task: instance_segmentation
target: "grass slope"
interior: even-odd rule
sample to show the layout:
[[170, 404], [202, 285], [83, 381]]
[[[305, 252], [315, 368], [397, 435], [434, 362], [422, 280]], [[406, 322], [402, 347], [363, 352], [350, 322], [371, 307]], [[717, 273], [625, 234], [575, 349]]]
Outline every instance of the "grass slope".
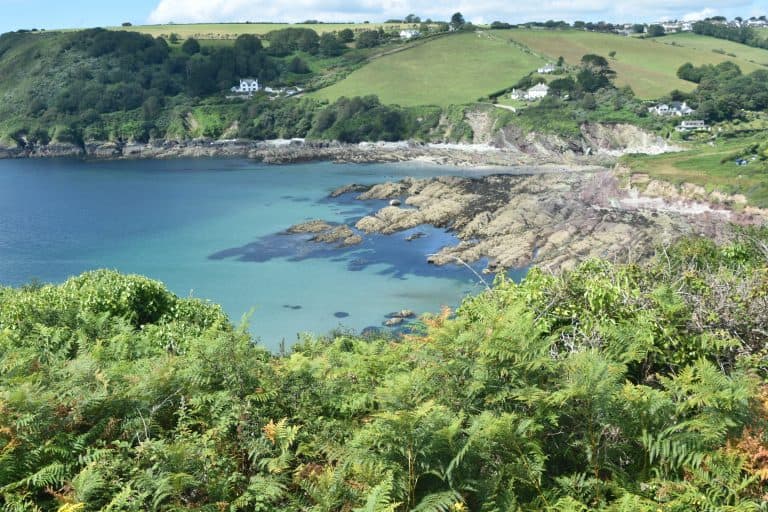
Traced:
[[[624, 37], [614, 35], [571, 30], [567, 31], [533, 30], [514, 30], [503, 33], [508, 37], [553, 60], [562, 55], [568, 64], [576, 65], [584, 54], [594, 53], [607, 57], [611, 51], [616, 51], [616, 57], [609, 62], [617, 74], [616, 83], [621, 86], [629, 85], [639, 97], [649, 99], [661, 97], [674, 89], [689, 91], [694, 89], [695, 84], [678, 79], [675, 72], [683, 63], [690, 62], [695, 65], [714, 64], [727, 60], [735, 61], [746, 73], [762, 67], [748, 60], [768, 63], [768, 51], [755, 49], [721, 40], [692, 34], [679, 36], [648, 39]], [[736, 54], [736, 58], [713, 52], [711, 48], [721, 48]], [[737, 51], [730, 51], [731, 45], [739, 47]]]
[[383, 102], [408, 106], [429, 104], [442, 106], [476, 101], [480, 97], [513, 84], [543, 63], [541, 58], [523, 51], [493, 31], [484, 31], [479, 33], [464, 33], [438, 38], [400, 52], [381, 57], [350, 74], [347, 78], [336, 84], [316, 92], [314, 96], [323, 99], [334, 100], [342, 96], [378, 95]]
[[634, 155], [625, 157], [624, 161], [634, 173], [644, 173], [651, 177], [677, 184], [691, 183], [705, 187], [708, 191], [715, 190], [731, 194], [744, 194], [752, 205], [768, 208], [768, 164], [760, 161], [751, 161], [748, 166], [740, 167], [735, 164], [734, 159], [751, 144], [764, 142], [762, 135], [717, 142], [713, 145], [698, 145], [692, 150], [676, 153], [651, 156], [645, 155]]
[[126, 30], [148, 34], [156, 37], [163, 36], [167, 37], [174, 33], [183, 38], [193, 37], [197, 39], [233, 39], [242, 34], [264, 35], [272, 31], [288, 28], [308, 28], [320, 33], [339, 31], [348, 28], [354, 30], [377, 30], [382, 27], [387, 31], [397, 30], [415, 27], [411, 24], [357, 23], [328, 23], [306, 24], [268, 23], [201, 23], [199, 24], [178, 24], [148, 25], [125, 27], [109, 27], [114, 30]]

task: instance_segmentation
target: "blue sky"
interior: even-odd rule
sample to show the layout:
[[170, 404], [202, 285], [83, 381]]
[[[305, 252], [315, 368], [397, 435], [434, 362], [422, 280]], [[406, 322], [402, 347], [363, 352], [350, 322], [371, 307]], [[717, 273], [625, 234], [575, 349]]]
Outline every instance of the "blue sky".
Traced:
[[295, 0], [289, 1], [263, 0], [135, 0], [106, 2], [102, 0], [85, 0], [70, 2], [58, 0], [0, 0], [0, 33], [17, 29], [109, 26], [127, 21], [137, 24], [152, 22], [253, 21], [281, 21], [296, 22], [308, 19], [319, 19], [327, 21], [382, 21], [387, 18], [404, 16], [410, 13], [435, 19], [448, 19], [453, 12], [460, 11], [470, 20], [477, 22], [500, 20], [514, 22], [554, 19], [597, 21], [655, 21], [668, 18], [696, 17], [719, 14], [731, 17], [738, 16], [768, 15], [768, 0], [569, 0], [462, 0], [449, 2], [434, 0]]

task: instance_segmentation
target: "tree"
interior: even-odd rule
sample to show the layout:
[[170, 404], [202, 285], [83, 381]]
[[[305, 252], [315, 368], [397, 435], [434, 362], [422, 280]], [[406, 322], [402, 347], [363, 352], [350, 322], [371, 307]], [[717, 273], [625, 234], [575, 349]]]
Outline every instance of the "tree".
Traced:
[[643, 34], [645, 31], [645, 25], [643, 24], [633, 24], [632, 29], [633, 33], [638, 34]]
[[338, 32], [338, 38], [341, 42], [345, 43], [349, 43], [353, 41], [354, 39], [354, 33], [351, 29], [347, 28], [342, 30]]
[[586, 93], [582, 99], [582, 103], [583, 107], [587, 110], [592, 110], [596, 109], [597, 105], [594, 95], [591, 93]]
[[611, 86], [611, 80], [616, 73], [610, 69], [608, 62], [604, 57], [593, 54], [587, 54], [582, 57], [581, 62], [581, 69], [577, 75], [577, 80], [582, 89], [587, 92], [594, 92], [602, 88]]
[[306, 63], [300, 58], [296, 56], [289, 62], [288, 67], [288, 71], [298, 74], [305, 74], [310, 72], [310, 70]]
[[612, 59], [614, 59], [617, 53], [615, 50], [613, 50], [609, 52], [609, 57]]
[[371, 48], [377, 46], [381, 43], [380, 34], [377, 30], [367, 30], [358, 34], [356, 40], [356, 48]]
[[455, 12], [451, 18], [450, 25], [453, 30], [459, 30], [464, 27], [466, 23], [464, 17], [460, 12]]
[[555, 95], [560, 95], [569, 94], [573, 92], [576, 88], [576, 81], [572, 77], [568, 76], [566, 77], [553, 80], [548, 84], [550, 88], [550, 92]]
[[332, 57], [340, 55], [343, 51], [344, 47], [342, 44], [333, 33], [327, 32], [320, 37], [318, 48], [319, 54], [324, 57]]
[[185, 54], [190, 55], [198, 54], [201, 49], [199, 42], [195, 38], [190, 37], [183, 43], [181, 49]]
[[648, 27], [648, 36], [651, 37], [658, 37], [663, 36], [667, 33], [662, 25], [654, 24], [653, 24]]

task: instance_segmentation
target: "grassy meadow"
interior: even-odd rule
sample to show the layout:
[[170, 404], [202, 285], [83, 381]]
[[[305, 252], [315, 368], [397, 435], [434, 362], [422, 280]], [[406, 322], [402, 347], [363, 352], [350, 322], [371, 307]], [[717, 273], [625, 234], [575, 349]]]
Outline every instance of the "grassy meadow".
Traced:
[[310, 28], [319, 34], [338, 31], [348, 28], [354, 30], [377, 30], [381, 28], [387, 31], [397, 30], [415, 27], [411, 24], [373, 23], [327, 23], [305, 24], [269, 23], [202, 23], [200, 24], [177, 24], [147, 25], [124, 27], [111, 27], [111, 29], [132, 31], [151, 35], [155, 37], [163, 36], [168, 37], [173, 33], [184, 39], [191, 37], [202, 40], [233, 39], [242, 34], [264, 35], [271, 31], [289, 28]]
[[681, 46], [685, 48], [691, 48], [702, 51], [707, 51], [715, 53], [725, 52], [727, 54], [735, 55], [738, 60], [747, 62], [761, 66], [768, 66], [768, 50], [752, 47], [738, 43], [706, 36], [702, 36], [692, 33], [681, 33], [669, 35], [659, 39], [659, 42]]
[[760, 207], [768, 207], [768, 164], [759, 160], [751, 161], [745, 166], [738, 166], [734, 161], [749, 145], [763, 142], [764, 138], [760, 136], [752, 136], [716, 142], [712, 145], [698, 145], [693, 149], [682, 152], [651, 156], [645, 155], [634, 155], [625, 157], [624, 161], [634, 174], [639, 173], [647, 174], [651, 177], [677, 184], [691, 183], [705, 187], [709, 191], [713, 190], [733, 194], [744, 194], [752, 205]]
[[[725, 60], [733, 60], [747, 73], [763, 67], [749, 60], [768, 63], [768, 51], [756, 49], [717, 39], [691, 34], [650, 39], [644, 39], [572, 30], [559, 31], [541, 30], [512, 30], [499, 33], [528, 47], [551, 60], [563, 56], [568, 64], [576, 65], [584, 54], [595, 53], [607, 57], [612, 50], [617, 54], [610, 62], [617, 75], [616, 82], [618, 86], [629, 85], [639, 97], [649, 99], [661, 97], [674, 89], [692, 91], [696, 85], [676, 77], [677, 68], [688, 61], [695, 65], [716, 64]], [[714, 52], [708, 45], [723, 49], [738, 56], [732, 57]]]
[[480, 97], [512, 85], [542, 64], [544, 60], [534, 54], [525, 52], [495, 31], [484, 31], [477, 33], [464, 33], [437, 38], [376, 59], [336, 84], [313, 93], [314, 97], [330, 100], [343, 96], [377, 94], [383, 103], [398, 104], [405, 106], [462, 104], [475, 101]]

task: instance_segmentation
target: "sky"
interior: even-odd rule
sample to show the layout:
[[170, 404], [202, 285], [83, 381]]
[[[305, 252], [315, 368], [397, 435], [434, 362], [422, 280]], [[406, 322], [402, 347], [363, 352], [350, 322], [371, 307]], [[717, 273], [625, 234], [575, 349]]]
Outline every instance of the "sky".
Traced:
[[476, 0], [441, 1], [437, 0], [215, 0], [131, 0], [127, 1], [77, 0], [66, 2], [59, 0], [0, 0], [0, 33], [20, 29], [42, 28], [46, 29], [112, 26], [127, 22], [135, 24], [160, 23], [264, 21], [283, 22], [299, 22], [310, 19], [326, 21], [382, 21], [411, 14], [436, 20], [447, 20], [455, 12], [461, 12], [467, 20], [477, 23], [489, 23], [496, 20], [514, 23], [552, 19], [569, 21], [650, 22], [666, 19], [699, 19], [706, 16], [723, 15], [730, 18], [768, 15], [768, 0]]

